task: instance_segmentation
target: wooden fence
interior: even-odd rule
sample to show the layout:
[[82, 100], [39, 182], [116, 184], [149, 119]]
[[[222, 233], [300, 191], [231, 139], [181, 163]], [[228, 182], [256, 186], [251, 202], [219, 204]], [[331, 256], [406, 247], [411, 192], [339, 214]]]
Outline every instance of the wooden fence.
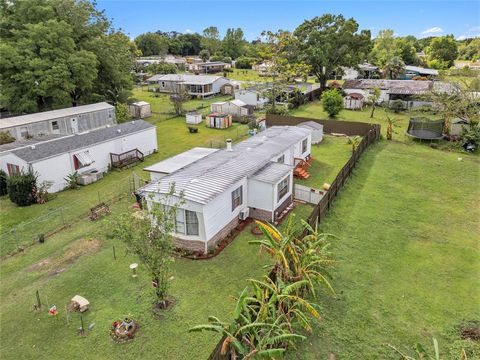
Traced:
[[[285, 116], [267, 114], [266, 122], [267, 126], [282, 125], [295, 125], [302, 122], [309, 121], [314, 121], [324, 125], [324, 132], [329, 133], [341, 133], [349, 135], [361, 135], [362, 139], [343, 168], [340, 170], [335, 179], [331, 184], [330, 188], [315, 206], [307, 221], [314, 228], [326, 215], [339, 191], [344, 185], [348, 177], [351, 173], [360, 157], [370, 144], [375, 142], [380, 138], [381, 128], [379, 124], [373, 124], [343, 121], [323, 120]], [[207, 360], [230, 360], [229, 355], [221, 355], [221, 349], [225, 338], [223, 336]]]

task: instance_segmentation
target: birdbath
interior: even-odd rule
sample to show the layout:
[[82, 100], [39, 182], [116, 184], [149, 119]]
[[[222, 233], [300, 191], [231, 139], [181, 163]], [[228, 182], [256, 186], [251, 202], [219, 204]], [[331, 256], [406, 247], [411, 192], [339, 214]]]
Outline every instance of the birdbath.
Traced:
[[135, 278], [137, 277], [137, 271], [138, 265], [137, 263], [133, 263], [129, 265], [129, 267], [132, 271], [132, 277]]

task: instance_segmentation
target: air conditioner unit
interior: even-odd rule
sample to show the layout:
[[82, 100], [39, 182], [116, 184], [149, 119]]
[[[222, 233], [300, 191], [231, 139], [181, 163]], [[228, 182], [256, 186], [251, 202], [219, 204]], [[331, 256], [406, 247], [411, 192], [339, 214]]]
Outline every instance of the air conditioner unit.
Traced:
[[239, 219], [242, 220], [246, 220], [249, 216], [249, 208], [245, 209], [241, 211], [240, 211], [239, 215]]

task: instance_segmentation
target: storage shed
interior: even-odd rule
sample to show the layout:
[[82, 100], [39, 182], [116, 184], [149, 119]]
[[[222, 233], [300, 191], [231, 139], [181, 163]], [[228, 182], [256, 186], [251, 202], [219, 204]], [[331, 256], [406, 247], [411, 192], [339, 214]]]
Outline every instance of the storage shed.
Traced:
[[468, 121], [466, 119], [460, 118], [456, 118], [451, 121], [450, 130], [450, 135], [453, 136], [459, 136], [461, 132], [463, 127], [468, 125]]
[[314, 121], [309, 121], [301, 123], [297, 126], [305, 128], [312, 131], [311, 140], [311, 144], [316, 144], [320, 143], [323, 139], [323, 125]]
[[230, 127], [232, 124], [232, 116], [228, 114], [214, 112], [206, 116], [206, 126], [211, 128], [224, 129]]
[[186, 123], [195, 125], [201, 123], [202, 121], [202, 116], [200, 113], [196, 112], [188, 112], [186, 115]]
[[140, 102], [136, 102], [129, 105], [129, 110], [131, 115], [135, 118], [139, 118], [141, 119], [146, 118], [151, 116], [151, 107], [149, 103], [144, 101], [138, 101]]
[[344, 97], [344, 107], [345, 109], [354, 110], [360, 110], [363, 108], [364, 102], [365, 97], [362, 94], [358, 93], [350, 93]]

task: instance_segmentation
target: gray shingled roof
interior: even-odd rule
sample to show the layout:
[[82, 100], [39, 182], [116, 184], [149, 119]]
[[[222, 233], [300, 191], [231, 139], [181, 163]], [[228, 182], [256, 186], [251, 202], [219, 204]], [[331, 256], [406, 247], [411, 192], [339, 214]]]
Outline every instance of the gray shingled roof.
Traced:
[[137, 120], [117, 125], [64, 137], [58, 139], [35, 144], [33, 148], [29, 146], [10, 151], [15, 155], [27, 162], [33, 162], [61, 154], [84, 148], [93, 145], [134, 133], [154, 127], [154, 125], [142, 120]]
[[274, 126], [233, 146], [232, 151], [224, 149], [207, 156], [177, 171], [143, 187], [140, 191], [166, 194], [170, 192], [171, 185], [175, 183], [175, 190], [178, 195], [182, 191], [186, 200], [204, 204], [209, 202], [239, 181], [247, 176], [251, 176], [270, 162], [272, 158], [281, 154], [294, 144], [302, 140], [311, 134], [311, 130], [294, 126]]
[[67, 108], [24, 115], [18, 116], [2, 119], [0, 119], [0, 129], [1, 129], [43, 121], [82, 114], [103, 110], [114, 109], [113, 106], [105, 102], [98, 103]]
[[43, 142], [52, 140], [60, 138], [65, 136], [67, 135], [52, 134], [48, 134], [50, 135], [45, 135], [33, 138], [17, 140], [13, 142], [0, 145], [0, 153], [2, 152], [11, 151], [15, 149], [24, 147], [37, 144]]
[[272, 184], [276, 184], [286, 177], [288, 173], [292, 171], [293, 166], [285, 164], [275, 162], [271, 161], [266, 165], [251, 176], [252, 179]]

